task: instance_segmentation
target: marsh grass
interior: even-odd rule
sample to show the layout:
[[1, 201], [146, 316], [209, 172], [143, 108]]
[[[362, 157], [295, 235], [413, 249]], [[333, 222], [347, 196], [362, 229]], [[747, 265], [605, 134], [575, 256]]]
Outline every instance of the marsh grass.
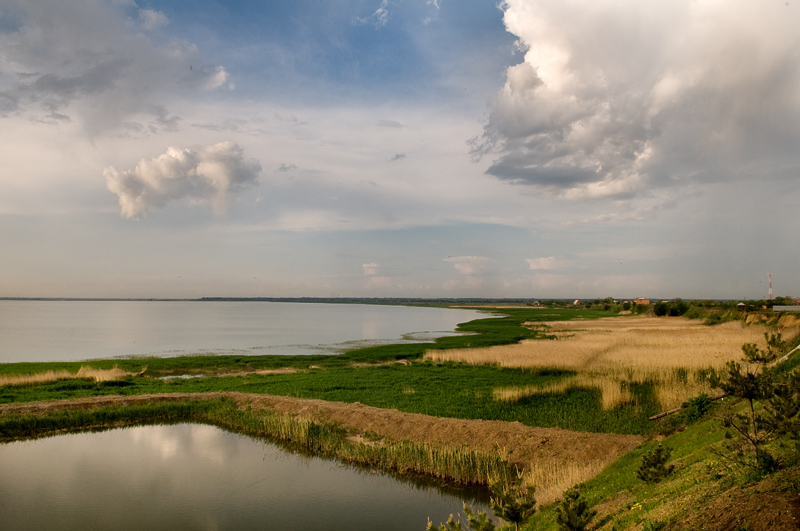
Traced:
[[[763, 347], [765, 327], [756, 325], [746, 326], [739, 322], [732, 322], [713, 327], [683, 318], [645, 318], [635, 317], [549, 323], [546, 332], [558, 339], [552, 340], [528, 340], [519, 344], [477, 349], [458, 349], [426, 352], [425, 359], [437, 362], [449, 361], [519, 368], [549, 368], [576, 371], [573, 376], [543, 385], [494, 388], [493, 395], [496, 400], [512, 404], [528, 396], [561, 394], [570, 389], [589, 389], [601, 392], [603, 407], [606, 411], [627, 403], [636, 403], [636, 398], [630, 391], [632, 385], [642, 384], [651, 385], [662, 409], [670, 409], [680, 405], [691, 396], [713, 392], [707, 378], [712, 371], [722, 369], [727, 361], [741, 359], [741, 344], [753, 342]], [[791, 339], [797, 336], [798, 328], [785, 328], [783, 333]]]
[[155, 402], [125, 406], [104, 406], [91, 409], [63, 410], [49, 411], [43, 414], [5, 414], [0, 417], [0, 442], [55, 435], [72, 431], [99, 430], [132, 425], [191, 421], [208, 423], [236, 432], [281, 443], [293, 450], [315, 455], [339, 459], [344, 462], [406, 474], [418, 474], [455, 483], [488, 485], [493, 478], [508, 478], [513, 471], [506, 456], [499, 452], [480, 452], [461, 447], [455, 447], [407, 441], [381, 440], [368, 444], [348, 441], [348, 432], [335, 424], [315, 421], [309, 418], [278, 414], [267, 410], [240, 409], [229, 399], [176, 402]]
[[49, 436], [72, 431], [91, 430], [100, 430], [123, 426], [183, 421], [198, 416], [214, 406], [214, 401], [188, 401], [186, 402], [155, 402], [126, 406], [104, 406], [91, 409], [70, 409], [54, 410], [40, 415], [30, 414], [8, 413], [0, 416], [0, 440], [5, 442], [22, 439]]
[[494, 389], [493, 394], [495, 400], [513, 404], [526, 397], [540, 395], [557, 396], [571, 389], [586, 389], [600, 392], [603, 410], [610, 410], [626, 404], [638, 405], [638, 398], [631, 390], [633, 385], [648, 385], [652, 387], [656, 399], [663, 409], [678, 407], [690, 397], [703, 393], [710, 394], [714, 392], [708, 378], [712, 368], [690, 371], [683, 368], [628, 368], [619, 366], [595, 371], [581, 371], [573, 376], [541, 386], [503, 387]]
[[0, 375], [0, 386], [7, 385], [34, 385], [62, 380], [77, 379], [89, 379], [99, 382], [119, 380], [135, 374], [124, 370], [115, 365], [114, 367], [108, 369], [89, 367], [91, 366], [81, 366], [76, 373], [64, 369], [60, 370], [49, 370], [27, 374], [10, 374]]
[[[520, 309], [503, 309], [504, 317], [473, 321], [458, 328], [476, 335], [441, 338], [434, 344], [390, 345], [359, 350], [340, 356], [192, 356], [172, 358], [94, 360], [83, 364], [109, 370], [116, 365], [129, 372], [140, 372], [144, 362], [148, 367], [144, 377], [105, 382], [76, 379], [50, 382], [34, 385], [0, 387], [0, 403], [17, 403], [115, 394], [128, 395], [238, 391], [347, 402], [443, 417], [515, 421], [531, 426], [554, 427], [582, 431], [632, 434], [647, 433], [652, 427], [647, 417], [660, 411], [650, 389], [645, 386], [626, 386], [635, 403], [604, 411], [600, 393], [592, 388], [571, 389], [560, 395], [531, 395], [514, 402], [497, 401], [492, 395], [496, 388], [537, 388], [569, 377], [576, 371], [557, 369], [517, 369], [456, 363], [411, 362], [404, 364], [386, 362], [420, 357], [426, 350], [469, 346], [478, 347], [542, 336], [541, 323], [578, 317], [581, 326], [609, 313], [580, 310], [547, 311]], [[71, 362], [0, 364], [0, 375], [37, 373], [62, 370], [77, 373], [82, 364]], [[201, 373], [219, 375], [215, 377], [158, 379], [162, 375]], [[540, 331], [524, 325], [534, 319], [540, 320]], [[218, 376], [245, 370], [242, 376]], [[325, 370], [307, 370], [311, 364]], [[294, 366], [298, 371], [285, 370]]]
[[558, 460], [540, 460], [539, 462], [533, 463], [525, 475], [525, 483], [535, 485], [536, 489], [536, 498], [539, 505], [546, 505], [560, 498], [564, 492], [575, 485], [580, 484], [597, 476], [605, 467], [607, 463], [596, 461], [566, 462]]
[[207, 418], [210, 422], [248, 435], [280, 441], [296, 449], [334, 458], [350, 463], [392, 471], [403, 474], [419, 474], [456, 483], [489, 485], [493, 478], [509, 478], [513, 470], [506, 457], [499, 452], [491, 453], [474, 451], [467, 448], [383, 439], [366, 444], [360, 441], [353, 442], [348, 437], [348, 433], [336, 424], [315, 421], [307, 417], [279, 414], [265, 410], [239, 409], [232, 405], [227, 405], [209, 412]]

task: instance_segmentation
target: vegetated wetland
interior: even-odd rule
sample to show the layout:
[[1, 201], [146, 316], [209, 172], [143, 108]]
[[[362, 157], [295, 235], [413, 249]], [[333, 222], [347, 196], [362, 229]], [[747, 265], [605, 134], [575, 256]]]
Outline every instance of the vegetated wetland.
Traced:
[[[137, 407], [163, 408], [160, 402], [171, 396], [176, 407], [200, 393], [224, 392], [230, 414], [227, 420], [205, 420], [244, 433], [263, 425], [263, 416], [275, 413], [312, 428], [311, 432], [330, 430], [339, 459], [347, 459], [345, 445], [388, 448], [406, 438], [438, 448], [466, 447], [469, 451], [501, 458], [508, 466], [524, 468], [527, 481], [536, 483], [542, 516], [527, 528], [554, 529], [554, 502], [565, 488], [578, 483], [591, 502], [602, 508], [599, 528], [640, 529], [649, 522], [665, 522], [677, 528], [686, 503], [696, 507], [710, 506], [709, 495], [731, 487], [709, 457], [707, 446], [722, 439], [719, 421], [709, 418], [696, 425], [674, 416], [655, 423], [647, 419], [669, 404], [653, 376], [636, 380], [633, 368], [614, 382], [624, 397], [610, 404], [596, 381], [577, 381], [586, 362], [508, 367], [491, 360], [476, 363], [436, 360], [434, 354], [462, 353], [497, 345], [533, 344], [548, 348], [568, 343], [571, 338], [613, 326], [607, 337], [631, 327], [635, 319], [600, 309], [580, 310], [505, 308], [497, 310], [498, 318], [473, 320], [458, 327], [475, 335], [439, 338], [432, 344], [385, 345], [356, 350], [337, 356], [220, 356], [103, 360], [82, 363], [22, 364], [0, 365], [0, 374], [32, 374], [49, 370], [77, 373], [81, 366], [107, 370], [117, 368], [130, 374], [108, 381], [83, 378], [4, 385], [0, 390], [0, 433], [7, 438], [60, 432], [90, 426], [121, 425], [176, 419], [155, 410], [126, 417], [127, 400], [143, 401]], [[645, 438], [666, 436], [665, 445], [685, 435], [692, 432], [699, 441], [675, 453], [683, 460], [680, 486], [668, 491], [641, 485], [627, 475], [650, 443], [629, 452]], [[687, 323], [679, 328], [753, 334], [760, 342], [764, 330], [755, 323], [742, 329], [741, 322], [709, 327], [698, 321], [656, 320], [650, 328], [669, 335], [677, 323]], [[667, 374], [685, 374], [687, 381], [700, 365], [687, 362], [685, 366], [670, 354]], [[498, 395], [497, 389], [539, 389], [510, 400]], [[685, 485], [690, 469], [703, 488], [701, 495]], [[607, 363], [633, 360], [631, 352], [611, 355], [607, 348]], [[640, 352], [640, 364], [652, 370], [651, 347]], [[730, 344], [729, 360], [741, 357], [741, 344]], [[553, 450], [557, 447], [576, 448], [585, 459]], [[766, 317], [767, 331], [778, 331], [778, 318]], [[590, 459], [590, 451], [608, 454], [606, 461]], [[735, 407], [735, 401], [714, 404], [716, 408]], [[197, 419], [206, 414], [194, 412], [179, 417]], [[89, 409], [63, 410], [81, 402]], [[58, 404], [34, 405], [40, 401], [67, 400]], [[189, 375], [197, 377], [161, 379], [164, 375]], [[783, 366], [790, 370], [797, 361], [792, 356]], [[789, 325], [781, 330], [791, 339], [792, 329]], [[14, 423], [23, 433], [11, 434]], [[791, 467], [783, 477], [791, 483]], [[534, 452], [536, 445], [549, 450]]]
[[[691, 396], [713, 392], [708, 377], [711, 372], [722, 370], [727, 362], [739, 360], [742, 345], [749, 342], [764, 347], [764, 335], [772, 328], [754, 323], [749, 325], [742, 321], [733, 321], [713, 326], [704, 325], [702, 321], [676, 317], [617, 317], [583, 321], [574, 320], [548, 323], [545, 332], [555, 337], [555, 341], [525, 340], [518, 344], [474, 349], [437, 350], [426, 353], [425, 358], [434, 361], [453, 361], [473, 364], [520, 368], [543, 368], [574, 371], [573, 376], [541, 386], [498, 388], [493, 391], [496, 398], [512, 402], [537, 394], [557, 394], [574, 388], [595, 388], [601, 390], [604, 409], [611, 409], [634, 399], [632, 388], [637, 385], [650, 384], [662, 409], [678, 407]], [[776, 321], [774, 328], [792, 342], [800, 333], [800, 322], [788, 315]]]

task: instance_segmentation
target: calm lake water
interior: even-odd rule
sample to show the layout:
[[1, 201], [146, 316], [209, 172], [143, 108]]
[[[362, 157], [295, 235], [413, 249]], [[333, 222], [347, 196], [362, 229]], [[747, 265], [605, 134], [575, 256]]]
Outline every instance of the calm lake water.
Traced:
[[0, 362], [39, 361], [65, 361], [142, 355], [171, 356], [202, 353], [225, 354], [334, 354], [360, 345], [425, 340], [451, 334], [457, 324], [486, 316], [471, 310], [346, 304], [192, 301], [20, 301], [0, 300]]
[[323, 531], [424, 530], [429, 516], [437, 524], [446, 520], [449, 514], [462, 511], [462, 496], [470, 504], [475, 500], [468, 492], [445, 491], [339, 465], [335, 462], [288, 453], [276, 446], [199, 423], [127, 428], [95, 433], [81, 433], [0, 445], [0, 527], [5, 530], [76, 530], [95, 529], [132, 530], [240, 530]]

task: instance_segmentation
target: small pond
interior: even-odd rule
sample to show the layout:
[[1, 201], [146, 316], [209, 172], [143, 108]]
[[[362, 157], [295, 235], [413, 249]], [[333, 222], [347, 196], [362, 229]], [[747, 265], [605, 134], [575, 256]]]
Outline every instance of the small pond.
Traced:
[[[451, 513], [461, 512], [462, 498], [469, 503], [475, 502], [475, 492], [442, 489], [341, 465], [334, 461], [290, 453], [277, 446], [203, 424], [176, 424], [127, 428], [93, 433], [86, 432], [0, 445], [0, 516], [3, 530], [94, 529], [133, 530], [248, 530], [315, 531], [332, 530], [363, 531], [383, 530], [424, 531], [429, 516], [435, 523], [444, 522]], [[484, 502], [476, 506], [486, 511]]]

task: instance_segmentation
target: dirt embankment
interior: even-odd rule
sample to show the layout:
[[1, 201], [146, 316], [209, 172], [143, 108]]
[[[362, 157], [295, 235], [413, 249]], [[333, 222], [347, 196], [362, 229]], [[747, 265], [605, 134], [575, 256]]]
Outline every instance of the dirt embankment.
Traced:
[[101, 406], [130, 405], [150, 401], [180, 401], [213, 399], [227, 396], [243, 408], [266, 409], [285, 414], [308, 417], [318, 421], [334, 422], [357, 435], [372, 434], [397, 440], [408, 440], [459, 447], [463, 446], [480, 451], [505, 451], [511, 463], [526, 469], [546, 466], [551, 474], [574, 469], [577, 464], [591, 469], [592, 475], [644, 440], [641, 436], [575, 432], [558, 428], [534, 428], [513, 422], [444, 418], [348, 403], [267, 395], [239, 393], [152, 394], [151, 395], [87, 397], [61, 401], [0, 405], [0, 414], [13, 412], [39, 414], [60, 409], [88, 409]]
[[575, 462], [600, 461], [608, 464], [643, 441], [641, 436], [576, 432], [557, 428], [537, 428], [525, 426], [518, 422], [470, 420], [436, 417], [368, 406], [358, 403], [353, 404], [267, 395], [230, 393], [229, 396], [242, 406], [268, 409], [283, 413], [308, 416], [317, 420], [335, 422], [358, 433], [370, 432], [397, 440], [408, 440], [453, 446], [465, 445], [472, 449], [486, 451], [505, 449], [511, 462], [527, 468], [531, 463], [561, 461], [565, 463]]
[[761, 482], [740, 487], [733, 487], [719, 495], [706, 506], [687, 512], [685, 516], [666, 528], [665, 531], [680, 531], [686, 529], [701, 531], [724, 531], [737, 530], [760, 531], [794, 531], [800, 529], [800, 497], [796, 488], [786, 488], [786, 484], [797, 485], [800, 480], [800, 473], [795, 472], [782, 478], [785, 485], [779, 485], [773, 476]]

